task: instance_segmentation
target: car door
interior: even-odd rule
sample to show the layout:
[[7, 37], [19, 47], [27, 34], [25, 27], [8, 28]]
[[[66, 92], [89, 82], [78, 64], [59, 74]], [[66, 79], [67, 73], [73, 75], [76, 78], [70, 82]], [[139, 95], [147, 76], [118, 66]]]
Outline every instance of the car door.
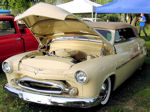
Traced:
[[16, 54], [24, 52], [23, 41], [20, 36], [20, 32], [19, 34], [18, 30], [16, 30], [16, 24], [13, 23], [15, 22], [11, 19], [1, 19], [0, 22], [0, 63], [2, 63], [2, 61], [3, 61], [7, 58]]
[[135, 35], [132, 29], [131, 28], [127, 28], [125, 29], [121, 29], [116, 31], [115, 41], [114, 45], [116, 50], [116, 54], [119, 58], [119, 60], [116, 60], [116, 73], [118, 76], [118, 80], [117, 78], [118, 84], [119, 84], [123, 82], [125, 80], [136, 70], [139, 64], [139, 60], [137, 58], [140, 54], [140, 52], [139, 43], [138, 43]]
[[39, 43], [38, 42], [35, 37], [34, 37], [32, 33], [25, 25], [26, 24], [18, 24], [19, 26], [19, 28], [21, 32], [21, 36], [24, 41], [25, 45], [25, 51], [27, 52], [28, 51], [37, 50], [38, 48]]

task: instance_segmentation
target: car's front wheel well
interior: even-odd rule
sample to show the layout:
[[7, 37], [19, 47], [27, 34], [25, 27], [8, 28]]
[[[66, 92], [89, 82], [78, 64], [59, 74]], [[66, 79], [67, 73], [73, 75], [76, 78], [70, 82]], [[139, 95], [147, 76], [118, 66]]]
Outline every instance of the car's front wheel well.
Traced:
[[111, 84], [112, 92], [114, 90], [115, 80], [116, 77], [115, 74], [113, 74], [110, 76], [111, 80]]

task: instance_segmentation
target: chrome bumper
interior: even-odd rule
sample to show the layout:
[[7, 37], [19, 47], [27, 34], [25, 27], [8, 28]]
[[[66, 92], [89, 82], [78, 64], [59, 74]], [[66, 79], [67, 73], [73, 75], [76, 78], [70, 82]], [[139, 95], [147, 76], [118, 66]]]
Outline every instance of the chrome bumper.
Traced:
[[83, 98], [67, 97], [52, 95], [48, 95], [44, 94], [36, 93], [30, 91], [26, 91], [18, 89], [12, 87], [7, 84], [5, 84], [4, 87], [5, 90], [11, 93], [19, 98], [23, 99], [23, 100], [37, 103], [42, 104], [50, 105], [59, 106], [72, 107], [85, 108], [89, 108], [95, 106], [99, 104], [101, 100], [99, 97], [95, 98], [86, 98], [88, 99]]

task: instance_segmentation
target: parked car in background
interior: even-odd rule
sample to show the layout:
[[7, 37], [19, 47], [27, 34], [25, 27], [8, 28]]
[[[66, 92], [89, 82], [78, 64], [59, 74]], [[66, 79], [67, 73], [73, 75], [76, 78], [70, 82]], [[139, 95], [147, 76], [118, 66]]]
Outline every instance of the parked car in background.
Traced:
[[[0, 18], [0, 64], [6, 59], [11, 56], [21, 53], [33, 50], [36, 50], [38, 47], [38, 43], [37, 41], [32, 34], [29, 29], [26, 28], [21, 25], [18, 26], [18, 24], [14, 21], [14, 17], [10, 16], [1, 15]], [[18, 27], [20, 26], [20, 28]]]
[[100, 18], [82, 18], [80, 19], [86, 22], [93, 22], [100, 21]]
[[35, 36], [40, 42], [43, 47], [37, 51], [28, 52], [17, 55], [12, 57], [8, 59], [3, 62], [3, 70], [6, 74], [8, 82], [4, 87], [7, 91], [24, 100], [37, 103], [49, 105], [74, 107], [87, 108], [100, 104], [104, 105], [108, 102], [111, 93], [129, 77], [132, 75], [135, 70], [142, 66], [146, 56], [145, 41], [138, 37], [136, 28], [130, 25], [122, 23], [97, 23], [92, 25], [88, 25], [75, 17], [75, 16], [57, 7], [47, 4], [43, 3], [39, 3], [32, 7], [16, 18], [16, 20], [23, 20], [30, 29]]

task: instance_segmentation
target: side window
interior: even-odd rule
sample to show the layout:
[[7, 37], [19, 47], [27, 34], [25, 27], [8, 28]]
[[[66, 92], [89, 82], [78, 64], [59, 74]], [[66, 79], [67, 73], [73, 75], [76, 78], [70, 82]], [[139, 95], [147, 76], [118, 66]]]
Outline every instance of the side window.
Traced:
[[99, 31], [97, 32], [104, 36], [106, 40], [111, 41], [112, 37], [112, 35], [110, 31], [106, 30], [102, 30], [96, 29], [96, 31]]
[[121, 41], [120, 36], [118, 31], [116, 31], [115, 37], [115, 41], [116, 43], [120, 41]]
[[6, 35], [13, 34], [16, 32], [15, 29], [13, 21], [7, 21], [3, 20], [5, 21], [0, 20], [0, 36]]
[[116, 31], [115, 39], [115, 43], [128, 41], [133, 39], [137, 36], [134, 34], [134, 32], [132, 28], [126, 28], [124, 29], [120, 29]]

